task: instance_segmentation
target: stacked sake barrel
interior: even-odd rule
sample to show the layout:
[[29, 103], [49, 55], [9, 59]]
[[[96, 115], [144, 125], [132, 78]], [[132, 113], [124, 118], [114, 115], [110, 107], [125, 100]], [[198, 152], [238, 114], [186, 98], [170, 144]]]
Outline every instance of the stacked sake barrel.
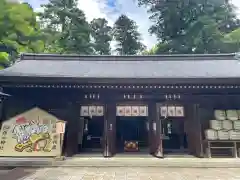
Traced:
[[215, 110], [214, 113], [215, 120], [210, 120], [210, 129], [205, 130], [205, 135], [206, 139], [211, 140], [240, 140], [240, 110]]

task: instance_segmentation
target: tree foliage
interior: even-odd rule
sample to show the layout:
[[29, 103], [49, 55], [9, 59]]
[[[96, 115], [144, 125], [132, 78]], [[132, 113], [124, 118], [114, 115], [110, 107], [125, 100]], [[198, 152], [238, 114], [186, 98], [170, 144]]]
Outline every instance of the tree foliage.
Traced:
[[102, 18], [96, 18], [98, 19], [93, 19], [90, 24], [91, 30], [91, 35], [93, 39], [93, 48], [96, 54], [103, 55], [107, 55], [111, 53], [110, 42], [111, 44], [112, 37], [111, 35], [112, 29], [109, 25], [108, 27], [108, 22], [106, 19]]
[[0, 52], [0, 70], [4, 69], [4, 68], [9, 66], [10, 65], [9, 58], [10, 58], [8, 53], [4, 52]]
[[8, 47], [8, 49], [12, 49], [15, 53], [24, 52], [42, 52], [43, 48], [43, 43], [41, 33], [39, 26], [36, 20], [36, 14], [33, 10], [28, 4], [24, 3], [18, 3], [8, 2], [4, 0], [0, 0], [0, 46]]
[[[89, 25], [86, 20], [84, 12], [77, 7], [77, 0], [50, 0], [47, 4], [43, 5], [44, 12], [39, 14], [41, 21], [43, 27], [48, 38], [52, 34], [54, 39], [52, 39], [48, 42], [46, 46], [47, 50], [51, 50], [51, 51], [56, 49], [62, 53], [67, 53], [88, 54], [92, 52], [90, 44], [90, 29]], [[57, 48], [52, 46], [52, 42], [56, 42]]]
[[141, 42], [141, 36], [139, 32], [138, 31], [138, 27], [134, 21], [130, 19], [125, 15], [121, 15], [116, 21], [113, 28], [113, 35], [114, 39], [117, 43], [117, 45], [116, 52], [117, 50], [118, 54], [125, 55], [130, 55], [137, 54], [144, 50], [145, 48], [143, 44]]
[[159, 45], [164, 43], [165, 53], [216, 53], [230, 51], [230, 49], [225, 49], [226, 46], [222, 40], [225, 33], [229, 33], [239, 27], [240, 23], [236, 16], [233, 6], [228, 1], [224, 0], [175, 0], [176, 1], [168, 0], [163, 1], [147, 0], [139, 0], [139, 5], [147, 7], [150, 14], [149, 18], [153, 21], [154, 25], [149, 29], [150, 33], [155, 34], [159, 41]]

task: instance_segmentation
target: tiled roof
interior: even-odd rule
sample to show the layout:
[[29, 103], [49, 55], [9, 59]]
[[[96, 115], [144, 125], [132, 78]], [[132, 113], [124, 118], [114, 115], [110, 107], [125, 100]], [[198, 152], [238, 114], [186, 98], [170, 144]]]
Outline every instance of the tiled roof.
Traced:
[[54, 77], [85, 78], [159, 78], [236, 78], [240, 77], [240, 62], [235, 58], [235, 54], [197, 55], [172, 55], [150, 56], [90, 56], [68, 55], [33, 54], [23, 54], [20, 60], [12, 66], [4, 70], [0, 71], [0, 77], [32, 77]]

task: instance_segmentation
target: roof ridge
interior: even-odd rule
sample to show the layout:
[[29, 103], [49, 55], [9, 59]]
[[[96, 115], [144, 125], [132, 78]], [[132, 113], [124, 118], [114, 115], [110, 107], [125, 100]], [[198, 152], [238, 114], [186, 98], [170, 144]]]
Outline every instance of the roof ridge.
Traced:
[[21, 60], [56, 60], [81, 61], [180, 61], [211, 60], [232, 60], [236, 59], [236, 53], [220, 54], [172, 54], [152, 55], [88, 55], [68, 54], [38, 54], [28, 53], [24, 53], [22, 54], [21, 55]]

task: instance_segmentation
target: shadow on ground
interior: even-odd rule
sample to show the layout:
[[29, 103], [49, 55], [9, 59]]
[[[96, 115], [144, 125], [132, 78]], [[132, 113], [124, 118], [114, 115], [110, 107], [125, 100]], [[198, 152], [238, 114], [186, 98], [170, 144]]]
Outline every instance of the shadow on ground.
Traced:
[[36, 168], [1, 168], [0, 171], [0, 180], [17, 180], [27, 176], [29, 176], [35, 173], [38, 169]]

